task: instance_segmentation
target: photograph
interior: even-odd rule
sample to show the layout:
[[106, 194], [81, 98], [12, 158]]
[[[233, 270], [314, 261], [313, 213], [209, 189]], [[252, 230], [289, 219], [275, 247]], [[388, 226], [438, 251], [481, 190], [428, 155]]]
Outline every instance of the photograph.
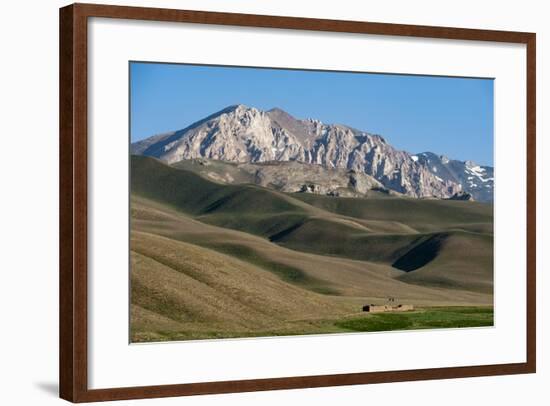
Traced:
[[131, 1], [76, 3], [48, 0], [4, 3], [2, 84], [4, 153], [0, 161], [3, 191], [1, 268], [5, 275], [1, 300], [3, 327], [0, 366], [4, 379], [1, 405], [60, 406], [64, 404], [215, 406], [364, 406], [370, 404], [420, 406], [538, 406], [550, 397], [550, 353], [539, 344], [550, 335], [550, 278], [544, 278], [543, 264], [550, 264], [550, 216], [541, 216], [550, 203], [549, 121], [541, 112], [540, 100], [550, 100], [550, 80], [540, 80], [550, 65], [550, 24], [541, 1], [458, 3], [454, 7], [435, 0], [374, 2], [325, 2], [218, 0]]
[[130, 268], [129, 339], [131, 343], [325, 334], [350, 334], [406, 330], [493, 327], [494, 82], [493, 78], [433, 76], [305, 69], [207, 65], [129, 61], [129, 260]]

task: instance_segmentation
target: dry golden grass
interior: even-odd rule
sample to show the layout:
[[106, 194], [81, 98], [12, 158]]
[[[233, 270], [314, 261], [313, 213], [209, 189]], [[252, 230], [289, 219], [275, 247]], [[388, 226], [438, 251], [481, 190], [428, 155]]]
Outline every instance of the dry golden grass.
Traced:
[[[285, 248], [261, 238], [246, 233], [205, 224], [179, 213], [160, 204], [141, 198], [133, 197], [131, 206], [145, 215], [132, 218], [132, 230], [144, 231], [200, 246], [212, 247], [243, 246], [271, 261], [298, 268], [313, 277], [326, 281], [343, 296], [370, 297], [384, 298], [391, 296], [414, 300], [420, 305], [442, 300], [449, 304], [488, 304], [492, 302], [491, 295], [453, 289], [452, 293], [445, 289], [424, 287], [402, 282], [394, 279], [404, 273], [384, 264], [353, 260], [343, 258], [305, 253]], [[150, 221], [144, 217], [163, 217], [165, 221]]]
[[303, 324], [302, 320], [337, 318], [354, 311], [355, 306], [348, 302], [334, 301], [328, 296], [308, 291], [284, 282], [274, 275], [240, 260], [211, 250], [148, 233], [132, 231], [131, 249], [132, 274], [131, 272], [132, 334], [139, 341], [142, 334], [150, 332], [187, 332], [204, 333], [220, 331], [227, 332], [245, 332], [297, 329]]
[[[385, 264], [305, 253], [285, 248], [259, 237], [246, 233], [205, 224], [161, 204], [142, 198], [132, 197], [131, 254], [131, 332], [133, 341], [142, 341], [268, 335], [286, 335], [342, 331], [334, 324], [339, 320], [361, 315], [361, 306], [366, 303], [385, 301], [387, 297], [397, 297], [400, 301], [420, 306], [453, 306], [492, 305], [492, 295], [487, 293], [408, 283], [397, 279], [404, 273]], [[290, 272], [290, 277], [281, 277], [280, 271]], [[316, 293], [324, 289], [331, 294]]]

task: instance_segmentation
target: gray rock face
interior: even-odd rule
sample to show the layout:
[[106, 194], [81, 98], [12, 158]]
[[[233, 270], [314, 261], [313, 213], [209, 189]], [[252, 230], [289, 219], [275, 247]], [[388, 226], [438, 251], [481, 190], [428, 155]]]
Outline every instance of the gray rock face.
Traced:
[[413, 156], [413, 159], [427, 167], [432, 174], [443, 180], [458, 183], [462, 185], [462, 190], [470, 194], [474, 200], [485, 202], [493, 202], [494, 180], [494, 168], [489, 166], [481, 166], [471, 161], [461, 161], [448, 159], [447, 157], [429, 152], [423, 152]]
[[384, 190], [383, 185], [371, 176], [353, 171], [340, 168], [326, 168], [321, 165], [302, 163], [295, 161], [272, 161], [274, 162], [238, 164], [238, 168], [252, 175], [256, 184], [285, 192], [296, 192], [320, 194], [332, 196], [353, 197], [365, 196], [372, 190]]
[[322, 165], [326, 168], [340, 168], [371, 176], [388, 189], [413, 197], [430, 197], [447, 198], [462, 190], [461, 184], [451, 178], [446, 179], [434, 174], [421, 159], [413, 159], [409, 153], [395, 149], [380, 136], [361, 131], [339, 124], [326, 124], [314, 119], [300, 120], [279, 109], [273, 109], [267, 112], [241, 105], [235, 105], [224, 109], [179, 131], [155, 136], [131, 145], [131, 153], [156, 157], [170, 164], [183, 160], [201, 158], [240, 163], [258, 163], [274, 161], [297, 161], [302, 163]]
[[327, 168], [321, 165], [304, 163], [296, 161], [274, 161], [258, 163], [232, 163], [224, 161], [201, 159], [194, 159], [182, 160], [172, 164], [173, 167], [197, 173], [201, 176], [218, 183], [229, 184], [254, 184], [284, 192], [293, 193], [311, 193], [331, 196], [352, 197], [365, 197], [373, 191], [396, 195], [398, 193], [388, 190], [379, 182], [369, 175], [341, 168]]

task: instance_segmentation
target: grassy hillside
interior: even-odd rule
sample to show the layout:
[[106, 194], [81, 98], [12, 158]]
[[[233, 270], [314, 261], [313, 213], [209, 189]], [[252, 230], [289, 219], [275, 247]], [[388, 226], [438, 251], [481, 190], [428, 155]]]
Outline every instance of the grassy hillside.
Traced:
[[[252, 185], [225, 185], [209, 181], [194, 173], [170, 167], [152, 158], [132, 156], [131, 168], [132, 340], [141, 341], [219, 337], [295, 334], [343, 331], [360, 331], [353, 320], [366, 317], [361, 311], [362, 304], [384, 302], [387, 297], [397, 297], [399, 301], [421, 307], [440, 306], [487, 306], [492, 304], [492, 206], [475, 203], [408, 199], [399, 197], [377, 196], [370, 198], [339, 198], [302, 194], [287, 194]], [[429, 317], [395, 324], [396, 329], [404, 323], [410, 328], [429, 328], [427, 321], [439, 316], [430, 313]], [[485, 325], [488, 315], [472, 317], [470, 325]], [[459, 327], [471, 316], [449, 316]], [[338, 324], [348, 320], [352, 325]]]
[[203, 215], [211, 213], [227, 213], [232, 214], [241, 212], [245, 206], [248, 213], [267, 213], [300, 212], [303, 205], [268, 189], [252, 186], [219, 185], [188, 171], [174, 169], [152, 158], [140, 156], [132, 156], [131, 169], [131, 193], [166, 203], [184, 212], [196, 215]]
[[351, 311], [351, 305], [331, 300], [325, 296], [304, 290], [287, 283], [253, 265], [214, 251], [151, 234], [140, 232], [132, 232], [131, 253], [132, 272], [131, 276], [132, 334], [136, 341], [148, 341], [184, 332], [199, 337], [216, 336], [217, 332], [231, 332], [236, 335], [248, 335], [255, 331], [273, 332], [305, 329], [308, 323], [299, 321], [304, 319], [337, 318]]
[[[473, 239], [484, 247], [481, 251], [491, 255], [492, 238], [478, 238], [477, 236], [492, 227], [492, 209], [489, 205], [472, 202], [422, 200], [397, 197], [383, 199], [347, 198], [337, 198], [306, 194], [285, 194], [253, 185], [223, 185], [214, 183], [188, 171], [175, 169], [151, 158], [133, 156], [132, 161], [132, 193], [167, 205], [179, 211], [193, 216], [202, 222], [254, 234], [286, 247], [302, 251], [391, 264], [396, 264], [396, 268], [411, 271], [408, 259], [415, 253], [422, 252], [425, 259], [433, 260], [440, 250], [445, 250], [445, 244], [439, 247], [425, 243], [435, 238], [446, 239], [459, 234], [461, 240]], [[481, 264], [488, 273], [489, 262], [485, 261]], [[409, 257], [399, 259], [409, 252]], [[474, 230], [467, 233], [463, 230]]]
[[134, 196], [131, 203], [132, 209], [132, 231], [144, 232], [210, 249], [249, 263], [277, 276], [284, 281], [308, 290], [324, 293], [329, 290], [331, 295], [355, 297], [366, 297], [378, 300], [391, 296], [396, 296], [424, 305], [442, 301], [449, 303], [490, 303], [490, 299], [487, 295], [455, 289], [451, 298], [448, 290], [409, 284], [395, 279], [405, 273], [390, 265], [308, 253], [285, 248], [266, 239], [246, 233], [221, 227], [205, 224], [162, 204]]
[[[437, 247], [425, 245], [415, 247], [392, 265], [397, 268], [409, 271], [399, 276], [400, 280], [425, 286], [435, 286], [457, 288], [492, 293], [493, 287], [493, 240], [492, 235], [463, 232], [458, 232], [447, 235], [438, 242]], [[425, 255], [434, 256], [429, 262], [425, 260]]]
[[429, 199], [419, 199], [388, 196], [384, 199], [376, 198], [359, 199], [347, 198], [334, 199], [330, 197], [307, 194], [296, 194], [294, 197], [315, 207], [335, 213], [356, 218], [383, 221], [400, 222], [420, 231], [427, 231], [437, 229], [461, 228], [482, 227], [484, 232], [492, 232], [493, 208], [491, 204], [476, 202]]
[[[399, 297], [402, 302], [423, 306], [485, 306], [491, 303], [491, 296], [472, 292], [414, 285], [399, 281], [392, 267], [337, 258], [329, 258], [285, 249], [258, 237], [201, 223], [157, 204], [140, 199], [132, 199], [131, 265], [131, 336], [133, 342], [210, 338], [305, 334], [356, 331], [378, 331], [380, 315], [368, 316], [361, 312], [361, 307], [366, 303], [385, 301], [388, 296]], [[434, 328], [433, 317], [422, 317], [420, 322], [382, 321], [387, 330], [409, 328]], [[480, 325], [479, 319], [473, 318], [468, 325]], [[418, 312], [432, 314], [433, 310], [425, 309]], [[407, 320], [418, 311], [405, 315]], [[359, 326], [360, 320], [366, 320], [364, 325]]]

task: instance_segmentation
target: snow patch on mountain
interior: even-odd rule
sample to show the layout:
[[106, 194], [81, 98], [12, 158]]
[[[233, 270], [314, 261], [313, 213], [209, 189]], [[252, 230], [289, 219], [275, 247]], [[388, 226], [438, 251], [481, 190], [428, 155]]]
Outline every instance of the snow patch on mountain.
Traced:
[[425, 163], [433, 174], [444, 180], [460, 183], [464, 191], [472, 195], [475, 200], [487, 202], [493, 202], [493, 184], [494, 186], [493, 168], [489, 166], [483, 166], [471, 161], [463, 161], [453, 160], [446, 157], [429, 152], [415, 154], [420, 158], [419, 161]]

